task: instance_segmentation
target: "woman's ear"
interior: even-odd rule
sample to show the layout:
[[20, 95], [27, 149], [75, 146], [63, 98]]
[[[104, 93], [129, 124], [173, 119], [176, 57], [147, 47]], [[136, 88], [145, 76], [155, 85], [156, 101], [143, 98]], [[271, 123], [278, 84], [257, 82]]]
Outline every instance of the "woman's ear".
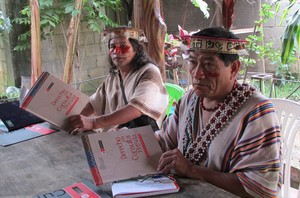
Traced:
[[235, 77], [237, 76], [240, 69], [241, 64], [239, 60], [236, 60], [232, 62], [230, 66], [231, 68], [231, 79], [233, 78], [237, 78]]

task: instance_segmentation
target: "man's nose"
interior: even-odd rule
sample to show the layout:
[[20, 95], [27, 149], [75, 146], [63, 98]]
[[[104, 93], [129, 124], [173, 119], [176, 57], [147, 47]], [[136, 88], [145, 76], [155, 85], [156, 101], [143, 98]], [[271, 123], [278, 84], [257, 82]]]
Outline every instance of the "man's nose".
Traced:
[[194, 70], [193, 74], [194, 76], [194, 78], [201, 79], [205, 78], [205, 72], [203, 68], [199, 63]]

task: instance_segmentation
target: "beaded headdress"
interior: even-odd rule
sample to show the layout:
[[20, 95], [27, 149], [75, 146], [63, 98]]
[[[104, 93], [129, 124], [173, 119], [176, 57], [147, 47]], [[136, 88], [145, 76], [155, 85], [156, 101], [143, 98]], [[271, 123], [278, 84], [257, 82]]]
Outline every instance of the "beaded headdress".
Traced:
[[189, 50], [192, 51], [198, 51], [211, 52], [229, 54], [237, 54], [242, 55], [247, 53], [245, 49], [245, 45], [247, 42], [246, 40], [236, 39], [219, 38], [202, 36], [185, 36], [184, 40], [189, 40], [190, 47]]
[[143, 42], [147, 42], [147, 40], [143, 30], [135, 28], [129, 27], [117, 27], [115, 28], [110, 28], [103, 31], [103, 39], [108, 41], [109, 40], [118, 37], [124, 37], [128, 39], [129, 38], [137, 40]]

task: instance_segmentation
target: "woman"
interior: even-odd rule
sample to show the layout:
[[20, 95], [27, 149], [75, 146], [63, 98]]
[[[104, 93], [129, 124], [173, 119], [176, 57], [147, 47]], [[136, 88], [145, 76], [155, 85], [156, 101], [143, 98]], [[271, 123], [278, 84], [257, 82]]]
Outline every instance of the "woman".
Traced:
[[[128, 27], [120, 27], [109, 29], [104, 31], [104, 37], [108, 39], [110, 70], [110, 74], [94, 94], [90, 97], [90, 101], [81, 114], [70, 117], [70, 133], [74, 134], [85, 131], [96, 129], [100, 129], [104, 132], [114, 128], [120, 128], [124, 126], [129, 127], [133, 127], [151, 124], [152, 128], [155, 130], [160, 126], [162, 121], [165, 116], [165, 111], [168, 104], [168, 97], [167, 92], [164, 86], [159, 68], [151, 62], [147, 56], [142, 44], [145, 39], [143, 31]], [[134, 125], [129, 122], [136, 119]], [[96, 115], [91, 117], [92, 114]]]

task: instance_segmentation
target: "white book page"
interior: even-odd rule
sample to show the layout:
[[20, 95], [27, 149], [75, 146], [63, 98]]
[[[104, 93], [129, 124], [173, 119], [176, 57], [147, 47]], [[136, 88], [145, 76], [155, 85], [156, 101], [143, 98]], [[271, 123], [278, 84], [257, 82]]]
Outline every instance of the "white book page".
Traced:
[[153, 195], [160, 194], [170, 193], [174, 192], [178, 192], [179, 188], [179, 187], [175, 181], [175, 180], [168, 178], [170, 177], [162, 176], [156, 176], [154, 177], [150, 177], [143, 181], [143, 179], [127, 180], [119, 182], [113, 183], [112, 185], [112, 189], [113, 197], [137, 197]]

